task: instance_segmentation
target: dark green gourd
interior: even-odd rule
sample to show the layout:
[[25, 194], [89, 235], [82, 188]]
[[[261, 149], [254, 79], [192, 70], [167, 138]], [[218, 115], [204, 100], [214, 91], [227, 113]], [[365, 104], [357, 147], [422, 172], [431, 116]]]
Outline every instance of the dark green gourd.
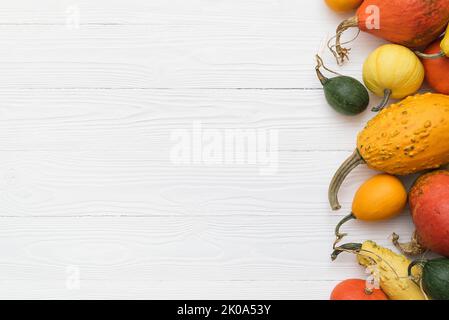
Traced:
[[416, 265], [422, 265], [422, 286], [425, 292], [431, 299], [436, 300], [449, 300], [449, 259], [445, 258], [437, 258], [439, 259], [427, 260], [418, 260], [410, 264], [409, 270], [409, 274], [411, 274], [411, 269]]
[[356, 115], [366, 110], [369, 104], [369, 93], [362, 83], [352, 77], [337, 75], [339, 76], [330, 79], [325, 77], [320, 70], [321, 67], [330, 72], [335, 73], [331, 70], [327, 69], [324, 65], [321, 58], [317, 55], [317, 61], [318, 63], [315, 69], [318, 77], [323, 86], [326, 99], [330, 106], [331, 106], [338, 112], [345, 115]]

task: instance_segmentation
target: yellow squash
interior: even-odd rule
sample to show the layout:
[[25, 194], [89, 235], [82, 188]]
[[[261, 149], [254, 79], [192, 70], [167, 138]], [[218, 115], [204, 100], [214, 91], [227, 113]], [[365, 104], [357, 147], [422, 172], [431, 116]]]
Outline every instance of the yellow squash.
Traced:
[[382, 171], [392, 175], [406, 175], [429, 169], [434, 169], [449, 162], [449, 96], [440, 94], [427, 93], [409, 97], [402, 101], [391, 105], [383, 110], [375, 117], [369, 121], [363, 131], [359, 133], [357, 140], [357, 150], [341, 166], [332, 179], [329, 189], [329, 200], [333, 210], [338, 210], [340, 206], [337, 196], [338, 191], [347, 175], [357, 166], [364, 163], [374, 170]]
[[379, 111], [386, 106], [390, 98], [401, 99], [418, 91], [422, 85], [425, 74], [423, 65], [417, 56], [409, 49], [403, 46], [392, 44], [388, 44], [380, 47], [370, 54], [363, 66], [363, 80], [368, 89], [378, 96], [385, 97], [380, 105], [374, 108], [373, 111]]
[[[405, 256], [396, 253], [386, 248], [382, 247], [371, 241], [366, 241], [362, 244], [358, 244], [352, 243], [343, 245], [335, 249], [332, 258], [334, 261], [341, 252], [351, 252], [357, 254], [357, 259], [359, 264], [369, 269], [371, 273], [379, 277], [380, 287], [391, 300], [427, 300], [421, 289], [408, 275], [408, 269], [411, 263]], [[421, 275], [421, 268], [414, 268], [412, 274], [413, 277], [419, 278]]]
[[340, 227], [346, 222], [352, 219], [356, 219], [364, 221], [378, 221], [391, 218], [401, 213], [405, 206], [407, 201], [407, 192], [403, 184], [397, 177], [386, 174], [378, 174], [369, 179], [360, 186], [355, 195], [352, 206], [352, 212], [347, 216], [342, 219], [335, 229], [336, 243], [340, 241], [346, 234], [340, 233]]

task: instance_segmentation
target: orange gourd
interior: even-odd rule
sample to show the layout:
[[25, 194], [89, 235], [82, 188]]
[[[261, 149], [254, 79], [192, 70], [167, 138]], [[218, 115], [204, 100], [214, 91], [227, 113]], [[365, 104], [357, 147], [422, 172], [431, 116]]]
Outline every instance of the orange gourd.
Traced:
[[367, 284], [365, 280], [357, 279], [349, 279], [339, 283], [334, 289], [331, 294], [330, 300], [388, 300], [388, 298], [384, 292], [379, 289], [371, 289], [367, 288]]
[[359, 7], [363, 0], [325, 0], [326, 4], [333, 10], [337, 12], [349, 12], [354, 10], [358, 7]]
[[341, 47], [341, 36], [345, 30], [356, 26], [360, 30], [389, 41], [398, 44], [411, 48], [416, 48], [427, 45], [439, 37], [443, 32], [449, 21], [449, 0], [365, 0], [358, 9], [355, 16], [342, 22], [338, 27], [335, 46], [335, 50], [331, 49], [341, 65], [347, 57], [350, 50]]
[[407, 201], [407, 192], [403, 184], [397, 177], [386, 174], [378, 174], [369, 179], [360, 186], [355, 195], [352, 206], [352, 212], [347, 216], [342, 219], [335, 229], [336, 243], [340, 241], [346, 234], [341, 234], [339, 230], [344, 223], [352, 219], [356, 219], [364, 221], [378, 221], [391, 218], [401, 213], [405, 206]]
[[426, 94], [411, 96], [382, 110], [379, 114], [368, 122], [363, 131], [358, 134], [357, 141], [357, 149], [340, 167], [334, 176], [329, 187], [329, 200], [333, 210], [338, 210], [340, 207], [337, 196], [338, 191], [347, 175], [360, 164], [366, 164], [372, 169], [394, 175], [406, 175], [419, 172], [428, 169], [435, 169], [449, 162], [449, 95], [427, 93]]
[[[429, 85], [436, 91], [440, 93], [449, 94], [449, 57], [443, 56], [445, 57], [441, 57], [433, 59], [421, 59], [425, 70], [426, 80]], [[442, 40], [438, 40], [433, 43], [425, 50], [425, 54], [432, 54], [439, 53], [441, 49], [440, 44]]]
[[400, 213], [405, 207], [407, 199], [407, 193], [405, 188], [401, 181], [394, 176], [386, 174], [379, 174], [367, 180], [357, 191], [353, 201], [352, 210], [357, 219], [368, 221], [376, 221], [390, 218]]

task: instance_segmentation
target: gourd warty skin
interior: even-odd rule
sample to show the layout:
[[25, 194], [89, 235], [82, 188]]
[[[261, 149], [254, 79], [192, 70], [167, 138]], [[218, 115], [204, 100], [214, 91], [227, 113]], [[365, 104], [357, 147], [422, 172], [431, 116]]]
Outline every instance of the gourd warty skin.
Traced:
[[357, 136], [357, 147], [353, 154], [343, 163], [334, 176], [330, 184], [328, 195], [332, 209], [336, 210], [340, 208], [337, 196], [338, 191], [346, 176], [356, 167], [361, 164], [365, 164], [372, 169], [394, 175], [406, 175], [429, 169], [435, 169], [449, 162], [449, 96], [431, 93], [425, 93], [409, 97], [382, 110], [379, 114], [369, 121], [363, 130]]

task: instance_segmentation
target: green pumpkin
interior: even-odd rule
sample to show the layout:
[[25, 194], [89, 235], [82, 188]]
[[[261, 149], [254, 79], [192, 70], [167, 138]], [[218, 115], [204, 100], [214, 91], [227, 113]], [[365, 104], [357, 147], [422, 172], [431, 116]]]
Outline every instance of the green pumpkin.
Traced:
[[429, 297], [434, 300], [449, 300], [449, 259], [445, 258], [437, 258], [439, 259], [427, 260], [419, 260], [414, 262], [410, 265], [409, 270], [414, 267], [413, 266], [418, 264], [422, 266], [422, 286], [424, 290]]
[[369, 95], [368, 91], [361, 82], [351, 77], [345, 76], [338, 76], [330, 79], [325, 77], [321, 72], [319, 67], [323, 67], [328, 71], [333, 72], [325, 67], [324, 66], [322, 60], [317, 56], [318, 63], [315, 69], [318, 77], [323, 86], [326, 99], [330, 106], [331, 106], [338, 112], [345, 115], [356, 115], [366, 110], [369, 104]]

